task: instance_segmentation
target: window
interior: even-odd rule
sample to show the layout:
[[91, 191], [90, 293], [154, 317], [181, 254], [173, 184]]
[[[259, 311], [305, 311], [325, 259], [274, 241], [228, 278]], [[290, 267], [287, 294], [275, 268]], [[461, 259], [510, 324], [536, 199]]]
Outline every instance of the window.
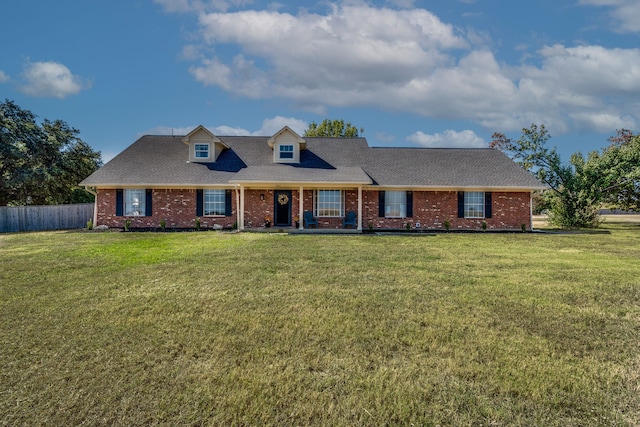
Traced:
[[407, 217], [407, 191], [385, 191], [385, 217], [390, 218], [403, 218]]
[[485, 207], [485, 192], [464, 192], [464, 218], [485, 218], [484, 206]]
[[210, 157], [209, 154], [209, 144], [195, 144], [194, 147], [194, 157], [197, 158], [207, 159]]
[[343, 194], [341, 190], [317, 190], [315, 204], [315, 216], [320, 217], [343, 217]]
[[280, 145], [279, 152], [280, 159], [293, 159], [294, 155], [294, 150], [293, 145]]
[[124, 216], [145, 216], [145, 207], [146, 193], [144, 189], [126, 189], [124, 192]]
[[413, 217], [413, 191], [378, 191], [378, 217], [395, 218], [409, 218]]
[[204, 216], [225, 216], [226, 209], [225, 190], [204, 190], [203, 197], [204, 195]]

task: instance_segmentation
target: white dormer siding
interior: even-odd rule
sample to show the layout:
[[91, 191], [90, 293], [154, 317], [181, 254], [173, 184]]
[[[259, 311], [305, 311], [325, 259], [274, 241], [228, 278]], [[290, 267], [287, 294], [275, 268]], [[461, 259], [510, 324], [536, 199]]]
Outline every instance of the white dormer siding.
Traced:
[[289, 128], [286, 126], [267, 141], [268, 143], [273, 150], [273, 163], [300, 163], [300, 154], [302, 150], [306, 149], [306, 141]]
[[209, 131], [204, 126], [200, 125], [182, 139], [185, 144], [189, 145], [189, 162], [201, 162], [205, 163], [210, 162], [215, 162], [222, 151], [228, 147], [213, 134]]

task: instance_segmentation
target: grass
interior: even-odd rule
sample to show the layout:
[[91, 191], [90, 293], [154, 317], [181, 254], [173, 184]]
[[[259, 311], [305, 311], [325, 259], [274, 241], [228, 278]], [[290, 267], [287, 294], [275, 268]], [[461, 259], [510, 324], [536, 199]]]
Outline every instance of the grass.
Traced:
[[56, 232], [0, 235], [0, 425], [457, 425], [633, 426], [640, 424], [640, 229], [636, 223], [606, 222], [607, 234], [440, 234], [436, 236], [287, 236], [268, 234], [178, 233], [100, 233]]

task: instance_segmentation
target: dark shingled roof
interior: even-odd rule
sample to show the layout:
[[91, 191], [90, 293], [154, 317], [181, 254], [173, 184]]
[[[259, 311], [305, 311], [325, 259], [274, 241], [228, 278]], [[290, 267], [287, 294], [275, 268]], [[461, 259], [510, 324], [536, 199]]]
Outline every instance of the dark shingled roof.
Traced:
[[364, 138], [306, 138], [307, 150], [301, 151], [300, 164], [273, 164], [273, 150], [267, 144], [268, 137], [217, 136], [228, 148], [222, 152], [215, 163], [188, 163], [189, 147], [177, 136], [143, 136], [80, 184], [90, 186], [198, 187], [236, 183], [325, 183], [329, 184], [376, 185], [383, 187], [434, 188], [520, 189], [525, 190], [544, 188], [540, 182], [501, 152], [495, 149], [383, 148], [369, 147]]

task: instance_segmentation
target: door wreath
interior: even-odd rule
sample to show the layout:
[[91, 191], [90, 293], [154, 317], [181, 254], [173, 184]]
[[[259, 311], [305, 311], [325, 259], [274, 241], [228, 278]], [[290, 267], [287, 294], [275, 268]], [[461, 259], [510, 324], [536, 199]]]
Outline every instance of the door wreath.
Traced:
[[278, 199], [279, 204], [281, 205], [285, 205], [289, 202], [289, 198], [287, 194], [281, 193], [283, 194], [279, 194]]

